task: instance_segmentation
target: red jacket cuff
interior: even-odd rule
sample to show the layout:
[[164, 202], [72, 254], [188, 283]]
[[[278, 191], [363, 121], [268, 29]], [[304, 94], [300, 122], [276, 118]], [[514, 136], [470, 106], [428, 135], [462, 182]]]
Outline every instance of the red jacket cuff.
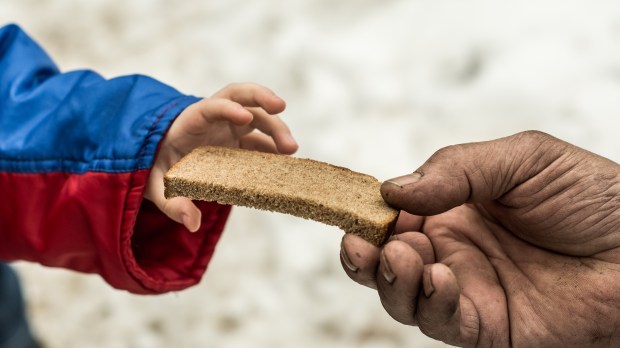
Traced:
[[200, 229], [194, 233], [189, 232], [184, 226], [170, 219], [151, 202], [143, 199], [144, 186], [148, 177], [148, 170], [135, 173], [132, 187], [129, 192], [124, 213], [120, 237], [120, 252], [125, 269], [134, 280], [137, 287], [114, 283], [114, 278], [106, 279], [113, 285], [135, 293], [152, 294], [181, 290], [199, 283], [213, 254], [216, 245], [222, 233], [231, 208], [214, 202], [195, 202], [202, 213], [202, 221]]

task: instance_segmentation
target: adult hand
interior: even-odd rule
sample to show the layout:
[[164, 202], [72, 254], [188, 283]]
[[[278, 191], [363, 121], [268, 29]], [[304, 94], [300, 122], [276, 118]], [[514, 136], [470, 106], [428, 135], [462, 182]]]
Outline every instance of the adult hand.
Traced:
[[453, 345], [489, 347], [546, 347], [620, 346], [620, 165], [540, 132], [525, 132], [493, 141], [452, 146], [440, 150], [412, 174], [386, 181], [380, 189], [384, 199], [391, 205], [402, 210], [393, 237], [380, 249], [355, 236], [347, 235], [343, 239], [341, 257], [344, 269], [353, 280], [378, 290], [383, 306], [393, 318], [405, 324], [417, 325], [426, 335]]
[[159, 152], [150, 174], [144, 197], [154, 202], [162, 212], [172, 219], [183, 224], [192, 232], [200, 228], [201, 212], [189, 198], [177, 197], [167, 200], [164, 196], [163, 176], [173, 164], [196, 147], [210, 145], [234, 147], [277, 153], [290, 154], [294, 153], [298, 147], [287, 126], [277, 115], [285, 109], [285, 102], [267, 88], [254, 84], [231, 84], [213, 95], [187, 107], [172, 124], [161, 144]]

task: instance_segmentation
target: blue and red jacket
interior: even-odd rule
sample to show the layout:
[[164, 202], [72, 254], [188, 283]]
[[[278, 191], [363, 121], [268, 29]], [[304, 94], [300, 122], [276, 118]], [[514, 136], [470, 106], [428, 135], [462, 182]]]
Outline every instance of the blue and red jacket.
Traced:
[[161, 140], [177, 115], [199, 98], [184, 95], [172, 88], [146, 76], [132, 75], [106, 80], [93, 71], [84, 70], [61, 73], [44, 51], [16, 25], [0, 27], [0, 261], [25, 260], [78, 271], [99, 274], [113, 287], [136, 293], [151, 294], [183, 289], [200, 281], [227, 219], [230, 207], [202, 201], [199, 206], [203, 214], [201, 229], [195, 234], [190, 233], [181, 225], [169, 219], [151, 203], [143, 199], [146, 182]]

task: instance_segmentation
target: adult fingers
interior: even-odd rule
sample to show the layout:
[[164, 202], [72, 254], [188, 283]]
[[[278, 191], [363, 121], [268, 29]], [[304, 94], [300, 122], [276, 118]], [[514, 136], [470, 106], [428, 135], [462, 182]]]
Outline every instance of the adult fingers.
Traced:
[[245, 107], [261, 107], [270, 114], [276, 114], [284, 111], [286, 104], [283, 99], [279, 97], [271, 90], [261, 85], [250, 83], [237, 83], [228, 85], [213, 95], [213, 98], [222, 98], [229, 99], [238, 103]]
[[420, 231], [424, 221], [424, 217], [411, 214], [404, 211], [400, 211], [394, 229], [393, 234], [397, 234], [405, 232], [414, 231]]
[[450, 146], [437, 151], [429, 160], [413, 173], [386, 181], [381, 188], [382, 197], [391, 205], [417, 215], [435, 215], [467, 202], [482, 202], [497, 199], [517, 185], [533, 177], [566, 153], [567, 143], [540, 132], [530, 131], [491, 141]]
[[453, 272], [444, 264], [425, 265], [423, 276], [423, 292], [418, 301], [416, 317], [419, 328], [425, 335], [449, 344], [461, 346], [475, 346], [479, 339], [480, 325], [479, 315], [476, 308], [471, 300], [461, 294], [459, 284]]
[[422, 278], [422, 274], [424, 266], [422, 259], [418, 253], [406, 243], [399, 241], [390, 241], [383, 248], [380, 255], [380, 262], [377, 272], [376, 278], [379, 295], [384, 308], [394, 319], [404, 324], [411, 325], [417, 325], [415, 317], [418, 296]]
[[376, 272], [379, 262], [380, 248], [371, 244], [360, 237], [350, 234], [345, 234], [342, 240], [341, 245], [340, 260], [346, 274], [353, 280], [362, 285], [369, 287], [373, 289], [377, 289], [376, 280]]
[[[345, 234], [342, 240], [340, 257], [343, 268], [350, 278], [358, 283], [377, 290], [376, 277], [381, 252], [381, 248], [373, 245], [358, 236], [350, 234]], [[424, 263], [431, 263], [435, 261], [434, 252], [430, 240], [424, 234], [417, 232], [405, 232], [392, 236], [390, 240], [398, 240], [407, 244], [417, 252], [421, 257]], [[397, 225], [401, 224], [403, 231], [407, 228], [419, 229], [423, 221], [416, 216], [401, 212]]]
[[451, 344], [461, 346], [475, 346], [479, 340], [480, 330], [480, 321], [478, 311], [470, 299], [462, 295], [457, 279], [452, 271], [445, 264], [435, 264], [423, 266], [418, 255], [403, 242], [389, 242], [381, 254], [381, 262], [378, 269], [377, 282], [380, 298], [385, 309], [395, 320], [408, 325], [417, 325], [424, 334], [435, 339]]
[[[510, 264], [497, 241], [479, 212], [470, 205], [464, 205], [437, 216], [427, 218], [424, 227], [425, 233], [431, 236], [438, 264], [425, 265], [424, 282], [424, 297], [420, 297], [418, 304], [418, 324], [429, 336], [455, 344], [451, 339], [458, 336], [463, 343], [457, 343], [471, 346], [471, 339], [479, 346], [507, 345], [510, 320], [506, 284], [501, 280], [515, 275], [500, 271], [506, 267], [496, 267], [499, 265]], [[452, 319], [451, 314], [456, 312], [456, 307], [460, 307], [460, 314]], [[453, 324], [452, 334], [443, 328]], [[434, 290], [441, 296], [435, 297]], [[458, 329], [454, 323], [460, 322]]]
[[430, 240], [424, 233], [418, 232], [406, 232], [402, 233], [396, 234], [390, 237], [390, 241], [397, 240], [405, 243], [408, 245], [419, 254], [424, 264], [428, 264], [435, 263], [435, 253], [432, 244]]

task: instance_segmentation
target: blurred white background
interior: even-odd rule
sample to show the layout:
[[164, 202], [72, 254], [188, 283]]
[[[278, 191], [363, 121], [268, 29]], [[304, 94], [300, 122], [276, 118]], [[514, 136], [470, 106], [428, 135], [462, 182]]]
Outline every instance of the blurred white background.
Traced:
[[[618, 162], [620, 157], [620, 5], [617, 0], [458, 1], [440, 0], [203, 0], [183, 1], [39, 0], [0, 0], [0, 23], [17, 22], [46, 49], [63, 70], [91, 68], [108, 77], [136, 73], [151, 75], [189, 94], [207, 96], [230, 82], [254, 81], [270, 87], [289, 102], [284, 116], [302, 146], [297, 156], [313, 158], [364, 172], [383, 180], [412, 171], [437, 149], [450, 144], [491, 139], [530, 129], [542, 130]], [[351, 282], [341, 269], [338, 258], [341, 230], [288, 216], [236, 208], [202, 284], [184, 292], [153, 297], [141, 297], [114, 290], [95, 277], [23, 263], [19, 265], [35, 330], [48, 347], [437, 347], [444, 346], [422, 335], [417, 328], [398, 325], [383, 310], [376, 293]]]

